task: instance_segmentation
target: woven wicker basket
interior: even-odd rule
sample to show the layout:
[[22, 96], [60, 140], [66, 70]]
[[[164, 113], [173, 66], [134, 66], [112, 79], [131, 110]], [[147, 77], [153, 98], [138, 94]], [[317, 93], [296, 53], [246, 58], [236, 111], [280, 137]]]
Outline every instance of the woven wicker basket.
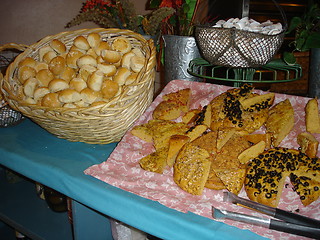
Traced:
[[[125, 133], [139, 117], [151, 103], [153, 99], [156, 58], [156, 51], [152, 40], [147, 40], [142, 36], [129, 30], [96, 28], [94, 29], [85, 29], [74, 31], [60, 33], [56, 35], [49, 36], [30, 46], [15, 44], [8, 44], [0, 47], [0, 51], [11, 48], [23, 51], [7, 69], [5, 77], [1, 79], [0, 84], [1, 90], [6, 100], [12, 108], [20, 112], [31, 119], [49, 132], [60, 138], [66, 139], [70, 141], [81, 142], [92, 144], [106, 144], [119, 141]], [[17, 68], [20, 61], [26, 57], [34, 57], [37, 61], [38, 51], [41, 47], [48, 45], [51, 40], [58, 39], [65, 43], [68, 49], [72, 44], [74, 39], [80, 35], [85, 36], [94, 32], [99, 33], [104, 41], [111, 41], [116, 37], [120, 36], [129, 39], [133, 47], [139, 47], [145, 55], [147, 61], [138, 76], [137, 81], [123, 88], [121, 94], [114, 98], [104, 104], [91, 107], [75, 108], [51, 108], [27, 103], [21, 100], [18, 93], [20, 83], [17, 79]]]

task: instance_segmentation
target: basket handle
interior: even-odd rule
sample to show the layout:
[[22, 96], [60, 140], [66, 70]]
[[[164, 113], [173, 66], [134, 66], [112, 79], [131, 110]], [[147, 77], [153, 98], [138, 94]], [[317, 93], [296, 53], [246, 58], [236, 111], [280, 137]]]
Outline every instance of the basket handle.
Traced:
[[20, 51], [24, 51], [28, 48], [30, 47], [28, 45], [20, 44], [13, 43], [9, 43], [7, 44], [1, 45], [0, 48], [0, 52], [6, 50], [11, 49], [15, 49]]
[[[283, 21], [283, 29], [287, 29], [287, 19], [285, 13], [283, 9], [276, 1], [277, 0], [272, 0], [272, 1], [279, 11], [282, 17]], [[243, 0], [242, 3], [242, 17], [248, 17], [249, 15], [249, 10], [250, 0]]]

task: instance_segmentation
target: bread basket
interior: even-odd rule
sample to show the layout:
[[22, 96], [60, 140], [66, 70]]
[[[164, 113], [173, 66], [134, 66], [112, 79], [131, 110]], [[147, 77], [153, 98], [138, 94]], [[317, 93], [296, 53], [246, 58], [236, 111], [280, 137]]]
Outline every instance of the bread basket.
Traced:
[[[156, 51], [152, 40], [147, 40], [141, 35], [129, 30], [118, 29], [112, 28], [108, 29], [100, 28], [84, 29], [60, 33], [55, 35], [49, 36], [30, 46], [15, 44], [11, 44], [3, 45], [0, 50], [9, 49], [17, 49], [22, 52], [8, 67], [5, 75], [0, 81], [0, 88], [6, 100], [12, 108], [20, 112], [51, 133], [60, 138], [75, 142], [83, 142], [91, 144], [106, 144], [119, 141], [128, 129], [134, 122], [145, 110], [151, 103], [153, 99], [156, 58]], [[102, 104], [89, 107], [66, 108], [62, 107], [46, 107], [28, 103], [22, 100], [19, 94], [19, 89], [21, 85], [17, 78], [17, 70], [19, 62], [27, 57], [38, 58], [38, 53], [39, 49], [49, 44], [53, 39], [57, 39], [61, 41], [66, 45], [67, 49], [71, 47], [74, 39], [78, 36], [86, 36], [91, 33], [99, 33], [104, 41], [111, 41], [116, 37], [125, 37], [130, 41], [131, 45], [140, 49], [144, 54], [146, 60], [143, 67], [139, 73], [137, 79], [132, 83], [123, 87], [120, 94]]]

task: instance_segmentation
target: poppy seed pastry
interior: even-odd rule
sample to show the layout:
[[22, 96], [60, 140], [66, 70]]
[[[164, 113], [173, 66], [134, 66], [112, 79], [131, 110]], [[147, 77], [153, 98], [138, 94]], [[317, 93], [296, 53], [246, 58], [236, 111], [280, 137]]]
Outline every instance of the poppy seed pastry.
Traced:
[[[273, 207], [277, 207], [280, 199], [286, 177], [290, 177], [291, 182], [294, 186], [293, 190], [299, 195], [301, 201], [305, 206], [316, 200], [320, 194], [319, 190], [320, 184], [320, 164], [317, 158], [310, 158], [299, 150], [283, 148], [271, 148], [252, 160], [248, 165], [245, 181], [245, 189], [249, 198], [254, 201]], [[313, 188], [313, 192], [309, 189], [312, 184]]]

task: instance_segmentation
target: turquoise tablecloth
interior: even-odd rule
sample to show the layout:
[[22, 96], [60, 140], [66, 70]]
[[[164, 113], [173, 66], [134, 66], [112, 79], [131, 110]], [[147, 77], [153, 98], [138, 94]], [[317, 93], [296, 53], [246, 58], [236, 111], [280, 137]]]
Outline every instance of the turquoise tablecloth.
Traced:
[[29, 120], [26, 120], [17, 126], [0, 129], [0, 164], [7, 167], [43, 184], [53, 188], [86, 205], [102, 213], [163, 239], [184, 240], [193, 239], [221, 239], [226, 240], [243, 239], [247, 240], [263, 238], [249, 231], [240, 229], [191, 213], [183, 213], [166, 207], [158, 203], [122, 190], [107, 184], [83, 173], [85, 169], [92, 165], [104, 162], [115, 147], [116, 143], [105, 145], [94, 145], [70, 142], [66, 140], [57, 138]]

